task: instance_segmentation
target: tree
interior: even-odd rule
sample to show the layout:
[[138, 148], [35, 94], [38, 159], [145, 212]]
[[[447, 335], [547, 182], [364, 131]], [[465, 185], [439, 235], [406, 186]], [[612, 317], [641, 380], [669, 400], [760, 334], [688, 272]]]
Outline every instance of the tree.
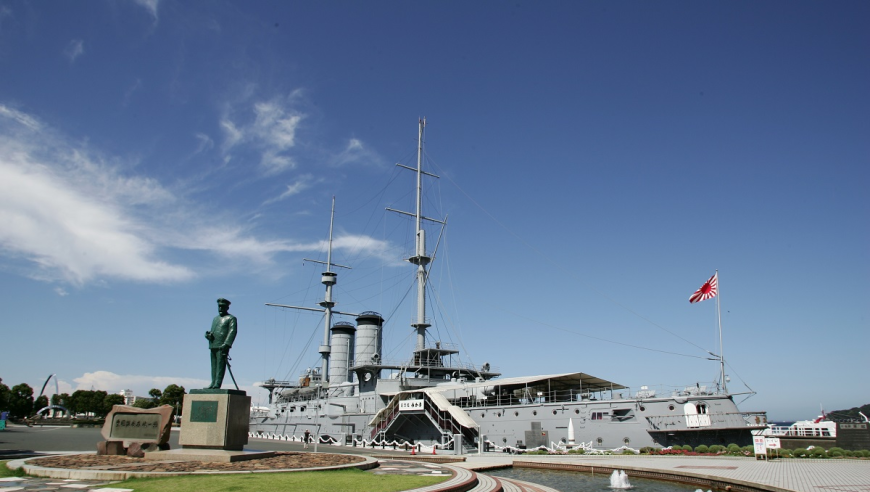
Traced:
[[45, 407], [49, 406], [49, 401], [47, 395], [41, 395], [34, 400], [33, 408], [33, 412], [37, 412]]
[[158, 389], [157, 388], [153, 388], [148, 392], [150, 397], [151, 396], [155, 404], [158, 404], [162, 396], [162, 392]]
[[124, 396], [117, 394], [112, 393], [105, 396], [102, 406], [101, 410], [100, 415], [104, 417], [111, 411], [114, 405], [125, 405], [125, 400]]
[[11, 392], [8, 386], [2, 383], [2, 378], [0, 378], [0, 411], [8, 411], [9, 400]]
[[177, 409], [178, 409], [179, 415], [183, 404], [183, 398], [186, 392], [184, 387], [173, 384], [169, 384], [164, 390], [159, 403], [170, 405]]
[[153, 408], [157, 406], [153, 400], [149, 399], [143, 399], [138, 399], [134, 402], [132, 406], [137, 408], [148, 409]]
[[57, 394], [52, 395], [51, 400], [51, 405], [57, 405], [66, 407], [68, 402], [70, 401], [70, 394], [64, 393], [59, 395]]
[[8, 404], [10, 415], [14, 417], [21, 418], [27, 417], [31, 415], [33, 411], [33, 389], [25, 383], [21, 383], [11, 388]]

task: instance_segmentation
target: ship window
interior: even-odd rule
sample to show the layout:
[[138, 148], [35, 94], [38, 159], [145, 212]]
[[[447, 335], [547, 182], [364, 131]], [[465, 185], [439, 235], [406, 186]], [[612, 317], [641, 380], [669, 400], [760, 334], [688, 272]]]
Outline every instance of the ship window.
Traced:
[[668, 408], [669, 410], [673, 411], [674, 409], [674, 405], [669, 405]]
[[627, 437], [626, 436], [623, 440], [623, 441], [625, 445], [629, 445], [630, 441], [631, 440]]
[[499, 412], [495, 415], [498, 417], [501, 417], [502, 414]]
[[537, 410], [533, 411], [533, 415], [537, 415], [537, 411], [535, 411]]
[[575, 414], [579, 414], [579, 412], [580, 414], [579, 409], [575, 409]]
[[554, 410], [552, 411], [553, 415], [557, 415], [557, 410]]
[[596, 441], [598, 445], [602, 445], [603, 443], [603, 439], [600, 437], [598, 437]]
[[485, 417], [485, 413], [481, 413], [481, 416], [482, 418]]
[[639, 408], [640, 411], [645, 411], [645, 407], [641, 405]]
[[518, 412], [516, 410], [514, 414], [516, 415], [514, 416], [518, 416]]

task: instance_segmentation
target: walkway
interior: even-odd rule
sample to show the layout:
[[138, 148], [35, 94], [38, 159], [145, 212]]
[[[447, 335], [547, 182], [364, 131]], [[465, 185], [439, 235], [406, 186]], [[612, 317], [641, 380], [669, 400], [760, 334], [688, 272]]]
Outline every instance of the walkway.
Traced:
[[465, 462], [452, 465], [478, 471], [503, 467], [516, 462], [519, 467], [527, 463], [531, 466], [582, 471], [599, 470], [603, 473], [609, 473], [614, 469], [625, 470], [631, 478], [633, 472], [674, 475], [716, 481], [751, 488], [776, 491], [813, 492], [870, 492], [870, 460], [844, 459], [783, 459], [768, 461], [757, 461], [751, 458], [721, 457], [629, 456], [507, 456], [495, 454], [468, 455]]

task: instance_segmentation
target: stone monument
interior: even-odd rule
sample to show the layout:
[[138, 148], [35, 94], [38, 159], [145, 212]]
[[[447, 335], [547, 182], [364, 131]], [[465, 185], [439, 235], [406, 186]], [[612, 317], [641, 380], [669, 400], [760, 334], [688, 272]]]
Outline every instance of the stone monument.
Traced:
[[230, 462], [272, 456], [275, 452], [258, 452], [242, 451], [248, 440], [248, 434], [251, 399], [244, 390], [220, 389], [228, 365], [229, 352], [237, 332], [237, 319], [227, 311], [231, 302], [221, 297], [217, 301], [219, 314], [212, 321], [211, 329], [205, 333], [211, 353], [211, 384], [208, 388], [192, 390], [184, 396], [179, 442], [183, 449], [145, 453], [147, 458]]
[[169, 450], [168, 442], [170, 434], [173, 409], [169, 404], [150, 409], [144, 409], [123, 405], [114, 405], [112, 409], [106, 418], [101, 433], [105, 440], [98, 443], [97, 448], [97, 455], [126, 455], [136, 457], [142, 457], [146, 451]]

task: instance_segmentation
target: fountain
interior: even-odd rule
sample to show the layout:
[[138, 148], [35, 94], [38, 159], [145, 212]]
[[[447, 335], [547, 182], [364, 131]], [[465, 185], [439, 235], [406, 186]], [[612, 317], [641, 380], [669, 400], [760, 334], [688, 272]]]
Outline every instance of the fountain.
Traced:
[[614, 471], [610, 478], [610, 487], [614, 489], [628, 489], [633, 488], [629, 482], [627, 474], [624, 470]]

